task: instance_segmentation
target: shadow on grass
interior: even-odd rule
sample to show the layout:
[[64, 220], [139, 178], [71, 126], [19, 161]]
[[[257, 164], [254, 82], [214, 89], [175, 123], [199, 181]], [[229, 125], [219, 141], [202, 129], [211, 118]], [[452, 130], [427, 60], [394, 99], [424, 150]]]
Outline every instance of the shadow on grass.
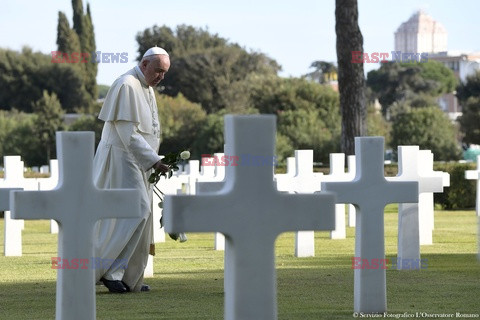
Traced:
[[[110, 294], [104, 286], [96, 286], [97, 312], [97, 319], [223, 319], [224, 298], [222, 270], [209, 270], [204, 272], [196, 270], [192, 272], [166, 273], [155, 273], [154, 277], [145, 280], [153, 289], [147, 293]], [[440, 313], [479, 313], [478, 298], [480, 291], [480, 265], [473, 254], [434, 254], [421, 256], [429, 261], [427, 269], [411, 271], [386, 270], [388, 311], [392, 313], [417, 312]], [[278, 318], [287, 320], [304, 319], [352, 319], [353, 307], [353, 274], [350, 257], [342, 256], [279, 259], [277, 273]], [[1, 319], [53, 319], [55, 312], [55, 282], [44, 282], [0, 283]]]

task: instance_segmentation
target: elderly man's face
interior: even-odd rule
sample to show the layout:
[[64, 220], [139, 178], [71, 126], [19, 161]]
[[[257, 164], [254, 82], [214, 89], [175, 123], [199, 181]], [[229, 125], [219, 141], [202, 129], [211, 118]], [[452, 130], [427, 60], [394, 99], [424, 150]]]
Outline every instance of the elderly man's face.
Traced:
[[141, 69], [145, 77], [147, 84], [153, 87], [158, 85], [168, 71], [170, 67], [170, 58], [166, 55], [156, 55], [150, 60], [144, 60], [141, 65]]

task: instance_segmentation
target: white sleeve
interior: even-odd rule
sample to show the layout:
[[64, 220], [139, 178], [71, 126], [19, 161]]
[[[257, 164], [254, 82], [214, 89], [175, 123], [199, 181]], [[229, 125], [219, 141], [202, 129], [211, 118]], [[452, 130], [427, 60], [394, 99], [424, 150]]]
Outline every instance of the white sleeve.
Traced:
[[150, 169], [156, 163], [161, 159], [157, 153], [146, 141], [137, 131], [137, 126], [134, 122], [126, 121], [115, 121], [114, 124], [121, 140], [127, 151], [129, 151], [134, 157], [139, 165], [146, 171]]

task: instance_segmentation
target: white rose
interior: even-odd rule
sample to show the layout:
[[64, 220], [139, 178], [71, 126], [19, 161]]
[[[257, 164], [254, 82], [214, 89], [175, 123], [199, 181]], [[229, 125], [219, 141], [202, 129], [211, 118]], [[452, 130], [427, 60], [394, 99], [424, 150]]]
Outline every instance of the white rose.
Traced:
[[180, 153], [180, 157], [182, 160], [186, 160], [190, 158], [190, 152], [188, 151], [184, 151]]

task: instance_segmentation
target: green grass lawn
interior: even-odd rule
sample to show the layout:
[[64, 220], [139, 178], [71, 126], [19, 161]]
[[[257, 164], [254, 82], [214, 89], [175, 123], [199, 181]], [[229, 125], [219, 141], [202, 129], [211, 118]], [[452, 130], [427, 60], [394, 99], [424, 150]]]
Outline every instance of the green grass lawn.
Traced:
[[[104, 286], [96, 286], [97, 319], [222, 319], [224, 302], [223, 285], [223, 252], [213, 250], [213, 234], [188, 234], [189, 240], [185, 243], [178, 243], [171, 240], [156, 245], [157, 254], [154, 260], [154, 277], [144, 281], [152, 287], [151, 292], [121, 295], [110, 294]], [[474, 211], [436, 211], [434, 237], [434, 245], [421, 247], [422, 258], [428, 259], [428, 269], [409, 271], [387, 270], [387, 301], [389, 313], [473, 313], [480, 314], [480, 264], [476, 261], [477, 243], [477, 223]], [[277, 289], [279, 319], [353, 319], [353, 274], [351, 258], [354, 254], [354, 228], [347, 228], [347, 240], [330, 240], [328, 232], [316, 232], [316, 256], [312, 258], [294, 258], [294, 233], [281, 234], [276, 243]], [[49, 221], [26, 221], [23, 236], [23, 257], [0, 257], [0, 319], [55, 319], [55, 290], [56, 270], [51, 268], [51, 258], [57, 255], [57, 236], [49, 234]], [[396, 206], [388, 206], [385, 216], [385, 245], [387, 258], [396, 257], [397, 221]], [[0, 250], [3, 254], [3, 219], [0, 223]]]

